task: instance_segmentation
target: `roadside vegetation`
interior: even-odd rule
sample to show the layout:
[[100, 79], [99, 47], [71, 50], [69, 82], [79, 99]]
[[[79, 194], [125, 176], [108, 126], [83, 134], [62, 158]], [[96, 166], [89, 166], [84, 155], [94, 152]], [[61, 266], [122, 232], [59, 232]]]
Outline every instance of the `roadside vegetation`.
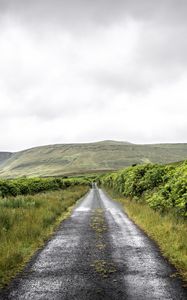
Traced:
[[[60, 185], [56, 185], [57, 182], [61, 184], [61, 181], [49, 179], [29, 179], [31, 185], [28, 184], [28, 180], [22, 180], [6, 181], [7, 185], [8, 194], [2, 194], [3, 197], [0, 197], [0, 286], [1, 288], [7, 284], [18, 272], [22, 270], [24, 266], [37, 249], [41, 247], [44, 243], [51, 235], [63, 219], [65, 219], [70, 213], [74, 204], [88, 191], [88, 184], [87, 180], [80, 180], [73, 179], [64, 181], [60, 190]], [[11, 192], [16, 189], [17, 196], [9, 196], [10, 188], [11, 183]], [[1, 185], [1, 189], [4, 193], [3, 185]], [[24, 193], [21, 191], [24, 185]], [[36, 191], [41, 191], [35, 195]], [[65, 181], [68, 186], [64, 185]], [[23, 194], [27, 191], [26, 195]]]
[[162, 252], [176, 267], [187, 282], [187, 161], [181, 163], [166, 165], [166, 166], [154, 164], [136, 165], [117, 172], [111, 173], [98, 178], [100, 182], [111, 195], [117, 200], [121, 202], [129, 216], [151, 237], [157, 242]]
[[66, 178], [51, 177], [49, 178], [26, 178], [8, 179], [10, 180], [4, 179], [0, 179], [0, 197], [4, 197], [3, 198], [11, 196], [26, 195], [33, 195], [37, 193], [43, 192], [51, 190], [57, 190], [64, 189], [70, 186], [81, 185], [85, 185], [89, 184], [90, 180], [89, 179], [84, 177]]

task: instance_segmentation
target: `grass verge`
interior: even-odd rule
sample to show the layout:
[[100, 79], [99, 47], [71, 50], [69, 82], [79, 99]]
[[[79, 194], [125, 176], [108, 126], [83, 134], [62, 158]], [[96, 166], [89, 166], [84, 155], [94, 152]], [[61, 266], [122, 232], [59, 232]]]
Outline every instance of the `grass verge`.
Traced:
[[164, 257], [165, 257], [174, 265], [185, 282], [187, 283], [187, 223], [184, 219], [180, 218], [176, 218], [172, 213], [162, 215], [150, 208], [147, 204], [131, 200], [123, 197], [117, 194], [113, 191], [109, 189], [106, 189], [109, 195], [114, 199], [121, 203], [125, 211], [132, 220], [141, 228], [146, 232], [148, 236], [152, 238], [158, 245]]
[[40, 248], [51, 235], [60, 223], [63, 220], [69, 216], [75, 202], [79, 199], [88, 191], [88, 187], [84, 186], [76, 186], [60, 191], [54, 191], [38, 194], [31, 196], [18, 196], [13, 198], [0, 199], [0, 288], [1, 288], [8, 284], [13, 277], [19, 272], [20, 272], [36, 250]]

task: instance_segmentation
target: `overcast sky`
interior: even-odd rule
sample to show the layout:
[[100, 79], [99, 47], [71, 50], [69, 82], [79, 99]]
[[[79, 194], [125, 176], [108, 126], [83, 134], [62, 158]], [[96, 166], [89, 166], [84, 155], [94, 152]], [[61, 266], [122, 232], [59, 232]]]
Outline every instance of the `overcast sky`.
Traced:
[[187, 0], [181, 0], [50, 0], [0, 0], [0, 151], [4, 150], [15, 151], [39, 145], [58, 143], [98, 141], [105, 139], [124, 140], [137, 143], [172, 142], [187, 142]]

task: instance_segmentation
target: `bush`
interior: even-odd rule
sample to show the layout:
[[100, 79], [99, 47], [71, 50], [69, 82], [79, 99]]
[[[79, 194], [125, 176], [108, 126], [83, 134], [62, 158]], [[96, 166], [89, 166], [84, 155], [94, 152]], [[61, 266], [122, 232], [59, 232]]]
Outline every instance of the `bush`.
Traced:
[[185, 217], [187, 216], [187, 161], [182, 164], [178, 165], [171, 165], [163, 166], [155, 164], [135, 165], [137, 166], [130, 167], [118, 172], [109, 174], [101, 177], [100, 180], [103, 185], [113, 189], [123, 195], [134, 199], [137, 201], [142, 200], [148, 203], [151, 208], [164, 212], [171, 210], [175, 211], [177, 215]]
[[4, 198], [7, 197], [12, 196], [14, 197], [18, 195], [30, 195], [51, 190], [55, 190], [64, 189], [71, 186], [80, 185], [88, 185], [90, 181], [86, 178], [76, 178], [25, 178], [6, 180], [0, 180], [0, 196]]

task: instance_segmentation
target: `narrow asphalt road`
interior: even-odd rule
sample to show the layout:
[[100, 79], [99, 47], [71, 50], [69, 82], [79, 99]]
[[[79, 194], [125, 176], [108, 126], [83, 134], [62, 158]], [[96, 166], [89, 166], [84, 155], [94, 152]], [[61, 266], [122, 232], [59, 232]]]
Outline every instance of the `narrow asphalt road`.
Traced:
[[123, 212], [119, 205], [113, 201], [101, 190], [95, 188], [90, 190], [86, 197], [78, 203], [71, 217], [62, 223], [55, 235], [39, 253], [35, 255], [22, 274], [14, 280], [11, 284], [4, 292], [0, 294], [0, 299], [31, 299], [35, 300], [40, 299], [67, 299], [94, 300], [105, 299], [110, 300], [117, 299], [150, 300], [159, 299], [163, 300], [180, 299], [187, 299], [187, 291], [182, 287], [182, 283], [179, 278], [173, 276], [174, 270], [161, 255], [157, 247]]

